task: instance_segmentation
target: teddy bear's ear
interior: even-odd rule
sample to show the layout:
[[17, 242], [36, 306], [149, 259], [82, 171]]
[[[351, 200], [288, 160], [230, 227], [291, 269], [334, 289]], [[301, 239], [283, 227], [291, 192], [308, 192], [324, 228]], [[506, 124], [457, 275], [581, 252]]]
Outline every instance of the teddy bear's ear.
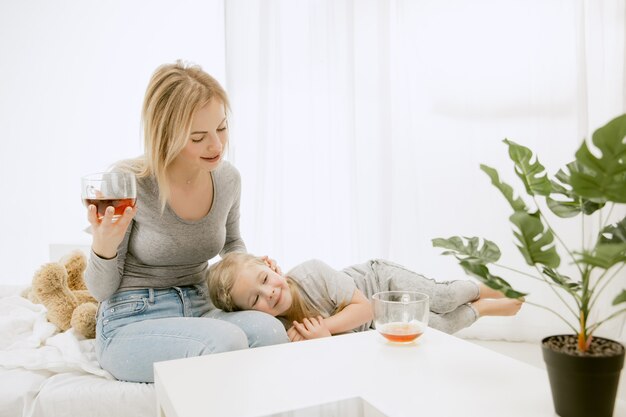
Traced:
[[83, 274], [87, 267], [87, 259], [85, 254], [81, 250], [76, 250], [61, 258], [62, 259], [58, 262], [65, 267], [68, 277], [68, 288], [73, 291], [78, 290], [85, 290], [87, 289], [84, 283]]

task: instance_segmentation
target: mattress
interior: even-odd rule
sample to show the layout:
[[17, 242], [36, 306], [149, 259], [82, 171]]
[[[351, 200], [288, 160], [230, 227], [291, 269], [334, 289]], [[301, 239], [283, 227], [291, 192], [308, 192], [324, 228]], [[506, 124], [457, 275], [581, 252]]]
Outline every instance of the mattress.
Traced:
[[3, 286], [0, 290], [0, 417], [58, 417], [87, 415], [97, 417], [136, 417], [156, 415], [156, 402], [153, 384], [135, 383], [117, 381], [107, 372], [100, 367], [95, 357], [94, 340], [86, 340], [74, 334], [71, 329], [62, 333], [45, 319], [46, 310], [42, 305], [34, 304], [18, 295], [22, 287], [8, 288]]

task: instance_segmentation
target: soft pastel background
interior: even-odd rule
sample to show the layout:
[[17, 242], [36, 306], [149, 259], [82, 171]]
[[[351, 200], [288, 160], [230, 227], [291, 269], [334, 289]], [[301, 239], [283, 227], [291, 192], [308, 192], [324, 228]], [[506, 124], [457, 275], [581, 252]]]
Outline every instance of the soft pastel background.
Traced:
[[[517, 268], [526, 268], [513, 242], [508, 216], [511, 210], [478, 167], [481, 162], [499, 169], [504, 181], [517, 184], [502, 138], [509, 138], [534, 149], [552, 174], [572, 159], [576, 149], [596, 128], [626, 110], [625, 71], [625, 5], [623, 0], [525, 0], [251, 1], [240, 0], [127, 2], [22, 0], [0, 2], [0, 193], [3, 201], [0, 218], [0, 284], [27, 284], [39, 265], [50, 260], [49, 244], [89, 245], [85, 211], [80, 201], [79, 176], [106, 169], [112, 162], [141, 153], [140, 107], [149, 76], [159, 64], [181, 59], [197, 63], [223, 83], [232, 99], [230, 160], [239, 168], [243, 178], [242, 233], [250, 251], [275, 257], [285, 269], [314, 256], [338, 268], [374, 257], [388, 258], [441, 280], [466, 277], [456, 263], [431, 247], [430, 239], [454, 235], [483, 236], [498, 243], [504, 252], [502, 263]], [[516, 318], [482, 320], [465, 333], [476, 337], [531, 341], [566, 328], [551, 315], [526, 306]], [[532, 293], [529, 299], [567, 313], [547, 287], [505, 271], [497, 271], [515, 286]], [[580, 241], [581, 224], [552, 220], [552, 225], [566, 240]], [[625, 340], [624, 318], [607, 325], [606, 331]], [[603, 317], [611, 311], [608, 295], [598, 314]], [[615, 219], [625, 216], [623, 206], [612, 211]]]

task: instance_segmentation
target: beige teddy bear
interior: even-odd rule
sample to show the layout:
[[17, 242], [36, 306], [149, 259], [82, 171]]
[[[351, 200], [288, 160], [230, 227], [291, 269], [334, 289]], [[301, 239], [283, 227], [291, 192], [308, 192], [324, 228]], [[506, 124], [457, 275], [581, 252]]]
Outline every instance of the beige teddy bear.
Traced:
[[43, 304], [47, 309], [47, 320], [57, 326], [62, 332], [72, 327], [78, 333], [86, 338], [90, 339], [95, 337], [96, 318], [98, 303], [89, 293], [84, 283], [83, 274], [87, 265], [86, 257], [82, 251], [75, 251], [62, 258], [59, 262], [44, 264], [34, 275], [31, 287], [25, 290], [22, 295], [34, 303]]

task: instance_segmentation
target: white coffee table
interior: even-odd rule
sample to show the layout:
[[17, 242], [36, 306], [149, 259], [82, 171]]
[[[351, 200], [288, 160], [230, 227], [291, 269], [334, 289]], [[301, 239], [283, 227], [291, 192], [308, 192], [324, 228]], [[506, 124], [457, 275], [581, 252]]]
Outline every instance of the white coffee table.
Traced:
[[[282, 416], [301, 417], [324, 416], [359, 417], [460, 416], [528, 417], [555, 416], [546, 371], [430, 328], [415, 344], [403, 346], [388, 344], [374, 331], [281, 345], [157, 363], [155, 367], [155, 382], [158, 415], [170, 417], [231, 417]], [[626, 404], [618, 401], [614, 416], [626, 416]]]

